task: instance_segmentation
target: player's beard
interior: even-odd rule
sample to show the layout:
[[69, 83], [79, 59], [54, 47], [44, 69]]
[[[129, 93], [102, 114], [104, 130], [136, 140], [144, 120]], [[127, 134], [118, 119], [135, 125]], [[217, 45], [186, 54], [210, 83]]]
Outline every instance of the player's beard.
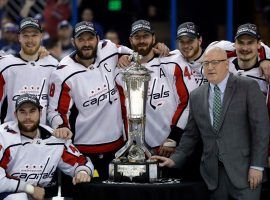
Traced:
[[[85, 46], [84, 46], [80, 48], [79, 49], [75, 43], [76, 53], [80, 59], [85, 60], [91, 59], [95, 57], [96, 57], [97, 51], [97, 44], [95, 47], [87, 46], [89, 47]], [[89, 49], [93, 52], [91, 54], [87, 55], [86, 56], [83, 52], [83, 49]]]
[[38, 51], [40, 47], [40, 43], [39, 45], [37, 45], [31, 48], [24, 46], [26, 45], [21, 45], [21, 48], [26, 55], [31, 55], [29, 56], [35, 55]]
[[40, 122], [40, 119], [39, 119], [34, 123], [32, 123], [34, 124], [30, 127], [25, 126], [23, 122], [19, 121], [18, 122], [18, 126], [20, 131], [25, 132], [31, 132], [35, 131], [38, 127]]
[[145, 43], [140, 43], [136, 45], [132, 44], [131, 45], [134, 51], [139, 53], [139, 55], [146, 56], [147, 56], [154, 46], [153, 40], [152, 43], [147, 46], [147, 44]]
[[188, 47], [189, 49], [190, 50], [181, 52], [184, 56], [186, 59], [190, 61], [190, 59], [192, 60], [197, 55], [200, 50], [200, 47], [199, 42], [194, 48], [192, 47]]

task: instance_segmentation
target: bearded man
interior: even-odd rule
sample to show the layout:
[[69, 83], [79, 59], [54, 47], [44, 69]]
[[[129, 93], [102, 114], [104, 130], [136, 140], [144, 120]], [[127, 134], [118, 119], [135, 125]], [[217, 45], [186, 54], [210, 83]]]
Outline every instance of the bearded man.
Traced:
[[[189, 96], [189, 92], [197, 87], [194, 77], [189, 73], [190, 69], [188, 65], [185, 63], [183, 58], [177, 54], [161, 57], [154, 52], [153, 47], [156, 42], [156, 35], [149, 21], [143, 20], [138, 20], [133, 23], [131, 27], [131, 31], [129, 40], [133, 50], [141, 55], [142, 55], [141, 64], [151, 71], [152, 71], [148, 89], [148, 96], [146, 106], [146, 123], [145, 138], [147, 145], [151, 147], [155, 154], [162, 155], [168, 157], [173, 153], [179, 141], [186, 124], [189, 111], [188, 104]], [[121, 86], [122, 85], [120, 76], [117, 80]]]
[[[5, 122], [15, 120], [14, 114], [15, 108], [15, 101], [21, 94], [29, 93], [37, 96], [43, 108], [43, 113], [47, 113], [48, 95], [49, 84], [48, 83], [51, 72], [56, 69], [58, 62], [55, 58], [50, 55], [41, 58], [39, 52], [43, 35], [42, 34], [42, 29], [38, 20], [28, 17], [20, 21], [18, 37], [21, 49], [18, 55], [5, 55], [0, 58], [0, 92], [1, 122]], [[46, 125], [46, 115], [44, 114], [41, 118], [41, 123]]]

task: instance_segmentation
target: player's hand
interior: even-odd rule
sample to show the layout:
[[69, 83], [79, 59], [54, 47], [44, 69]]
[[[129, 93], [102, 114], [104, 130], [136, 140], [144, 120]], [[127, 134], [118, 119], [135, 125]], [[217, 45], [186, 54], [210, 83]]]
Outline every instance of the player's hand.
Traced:
[[43, 200], [45, 195], [45, 191], [44, 188], [39, 187], [35, 186], [34, 189], [34, 193], [30, 195], [36, 200]]
[[63, 127], [55, 129], [53, 133], [52, 133], [56, 138], [67, 139], [65, 140], [70, 139], [71, 139], [73, 135], [73, 134], [70, 129], [69, 129], [66, 127]]
[[170, 167], [170, 168], [176, 165], [175, 164], [175, 163], [172, 159], [160, 156], [152, 156], [151, 159], [155, 159], [161, 162], [159, 164], [160, 167], [166, 167], [164, 166], [169, 167]]
[[41, 46], [40, 47], [38, 51], [39, 57], [39, 58], [43, 58], [49, 55], [50, 53], [45, 47]]
[[80, 171], [74, 176], [72, 181], [73, 183], [73, 185], [75, 185], [79, 183], [86, 182], [90, 182], [91, 178], [88, 174], [88, 173], [84, 171]]
[[166, 157], [170, 157], [173, 152], [174, 154], [175, 148], [176, 147], [172, 147], [160, 146], [158, 155]]
[[118, 62], [117, 66], [121, 68], [125, 68], [129, 67], [131, 63], [132, 57], [127, 55], [125, 55], [121, 56], [118, 60]]
[[263, 60], [265, 61], [261, 61], [259, 67], [260, 65], [260, 67], [262, 70], [264, 76], [267, 82], [269, 82], [270, 80], [270, 60]]
[[162, 56], [168, 56], [170, 51], [170, 49], [163, 43], [157, 43], [153, 48], [154, 53], [159, 55]]
[[256, 189], [258, 185], [262, 183], [263, 173], [264, 172], [256, 169], [250, 168], [249, 171], [248, 177], [248, 181], [250, 185], [251, 190], [252, 189]]

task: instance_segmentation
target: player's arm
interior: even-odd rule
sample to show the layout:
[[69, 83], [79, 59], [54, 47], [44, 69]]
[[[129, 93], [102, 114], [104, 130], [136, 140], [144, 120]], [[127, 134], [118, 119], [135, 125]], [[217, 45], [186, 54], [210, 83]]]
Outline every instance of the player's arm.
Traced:
[[174, 153], [175, 149], [179, 142], [184, 128], [186, 124], [188, 113], [188, 105], [189, 93], [183, 79], [183, 73], [181, 68], [176, 64], [175, 63], [174, 71], [173, 71], [175, 79], [175, 85], [177, 98], [179, 99], [177, 108], [171, 120], [171, 130], [168, 137], [160, 147], [159, 150], [159, 155], [163, 156], [168, 157], [173, 153]]
[[70, 108], [72, 107], [73, 103], [70, 93], [70, 89], [67, 83], [63, 82], [58, 75], [59, 70], [55, 70], [51, 75], [49, 83], [50, 90], [49, 91], [49, 101], [47, 117], [51, 127], [56, 130], [52, 133], [57, 137], [64, 138], [68, 139], [72, 137], [72, 133], [69, 128], [69, 120]]
[[269, 82], [270, 80], [270, 49], [267, 45], [262, 42], [260, 42], [261, 46], [259, 50], [258, 51], [260, 60], [259, 61], [259, 67], [261, 68], [262, 72], [263, 73], [266, 80], [267, 81]]
[[59, 169], [69, 176], [73, 177], [73, 183], [74, 185], [78, 183], [85, 182], [90, 182], [91, 178], [93, 175], [94, 167], [90, 159], [82, 155], [79, 151], [71, 142], [71, 140], [67, 140], [69, 141], [66, 141], [62, 156], [58, 165]]

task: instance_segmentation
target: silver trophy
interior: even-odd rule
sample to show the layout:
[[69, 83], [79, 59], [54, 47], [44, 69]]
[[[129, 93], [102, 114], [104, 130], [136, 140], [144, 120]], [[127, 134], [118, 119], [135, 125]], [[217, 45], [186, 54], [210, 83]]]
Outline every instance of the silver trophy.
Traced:
[[151, 154], [147, 147], [145, 143], [145, 110], [147, 97], [148, 85], [151, 78], [150, 73], [152, 72], [140, 64], [141, 55], [140, 57], [138, 53], [133, 53], [132, 57], [133, 63], [130, 67], [123, 72], [123, 78], [125, 89], [126, 104], [128, 116], [128, 139], [126, 143], [115, 155], [115, 159], [110, 164], [109, 168], [110, 180], [116, 181], [153, 182], [157, 180], [159, 174], [157, 162], [151, 159]]

